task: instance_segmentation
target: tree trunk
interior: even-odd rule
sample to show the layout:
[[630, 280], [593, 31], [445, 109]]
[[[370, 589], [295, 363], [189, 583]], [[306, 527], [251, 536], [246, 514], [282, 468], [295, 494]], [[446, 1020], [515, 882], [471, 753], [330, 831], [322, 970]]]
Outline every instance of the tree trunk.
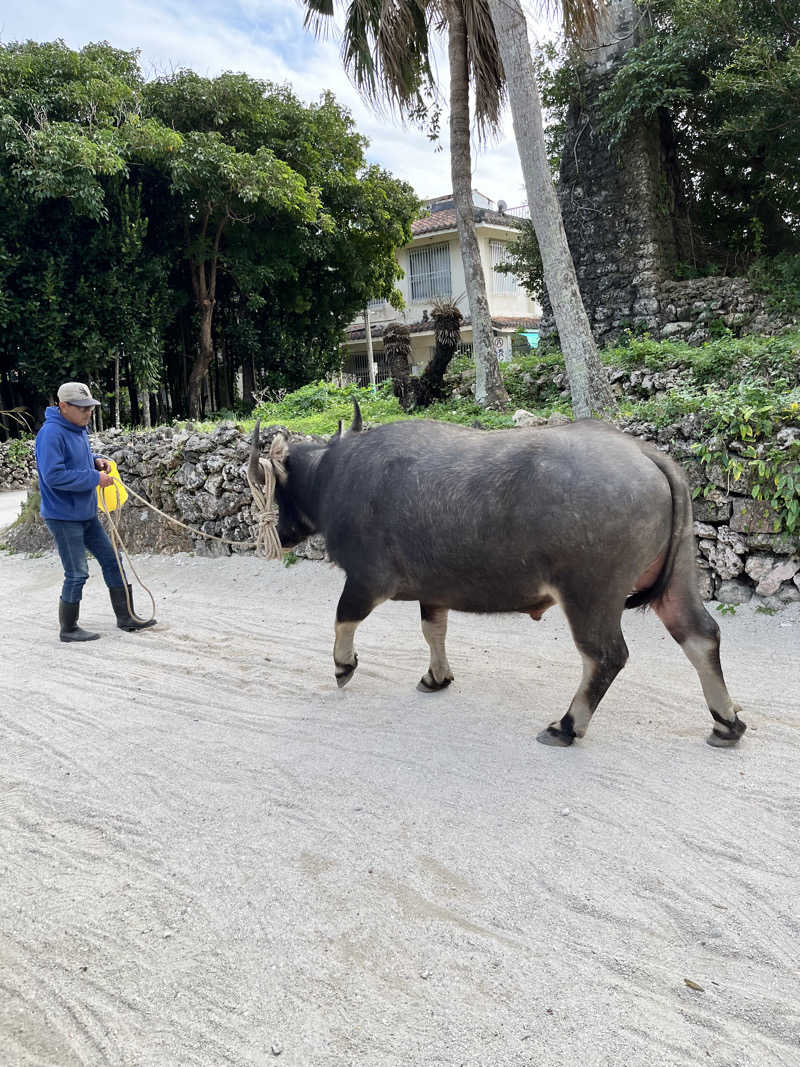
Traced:
[[[196, 302], [200, 312], [201, 320], [198, 356], [195, 361], [189, 376], [188, 387], [189, 412], [191, 418], [199, 418], [201, 406], [202, 383], [206, 379], [214, 354], [212, 330], [213, 311], [215, 303], [216, 281], [222, 234], [228, 217], [226, 212], [217, 224], [213, 245], [208, 260], [193, 262], [190, 258], [190, 271]], [[202, 224], [202, 236], [205, 240], [209, 224], [211, 207], [207, 205]], [[208, 393], [211, 399], [211, 388], [209, 382]]]
[[404, 410], [408, 410], [413, 403], [414, 396], [411, 384], [410, 365], [410, 359], [411, 345], [409, 328], [401, 323], [396, 323], [389, 326], [383, 334], [384, 350], [388, 362], [393, 386], [393, 391]]
[[600, 362], [588, 319], [583, 305], [548, 163], [542, 125], [541, 103], [535, 78], [525, 16], [518, 0], [488, 0], [505, 71], [514, 127], [532, 220], [541, 254], [545, 281], [559, 335], [571, 392], [573, 410], [576, 418], [609, 411], [615, 404], [604, 368]]
[[114, 422], [115, 428], [120, 429], [120, 376], [119, 372], [120, 368], [120, 358], [118, 352], [114, 359]]
[[242, 402], [246, 410], [252, 410], [254, 403], [253, 393], [255, 389], [255, 374], [254, 365], [252, 357], [248, 353], [245, 357], [242, 364]]
[[411, 379], [415, 389], [416, 407], [429, 407], [434, 401], [445, 398], [444, 376], [451, 361], [457, 350], [460, 340], [460, 325], [463, 317], [454, 303], [447, 311], [438, 311], [435, 306], [433, 313], [435, 344], [434, 356], [429, 362], [419, 379]]
[[188, 397], [190, 418], [195, 419], [200, 418], [202, 385], [213, 357], [212, 323], [213, 309], [213, 302], [207, 299], [201, 307], [201, 321], [199, 343], [199, 351], [191, 370], [188, 381]]
[[126, 380], [129, 398], [131, 427], [140, 424], [140, 412], [138, 400], [138, 393], [135, 382], [132, 367], [130, 356], [126, 355], [125, 360]]
[[509, 403], [493, 344], [493, 333], [479, 248], [475, 231], [470, 146], [469, 87], [466, 26], [462, 0], [446, 0], [445, 11], [448, 27], [448, 49], [450, 80], [450, 153], [452, 186], [457, 218], [457, 225], [473, 334], [473, 348], [476, 370], [476, 402], [485, 406], [501, 407]]
[[150, 394], [149, 390], [145, 389], [141, 389], [139, 395], [143, 425], [145, 429], [151, 429], [152, 424], [151, 421]]

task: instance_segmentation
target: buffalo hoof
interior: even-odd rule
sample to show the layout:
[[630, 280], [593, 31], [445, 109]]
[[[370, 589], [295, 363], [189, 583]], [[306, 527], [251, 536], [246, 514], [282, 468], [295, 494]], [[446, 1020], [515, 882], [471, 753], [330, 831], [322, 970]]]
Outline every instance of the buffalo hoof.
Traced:
[[720, 748], [727, 748], [736, 746], [740, 740], [741, 734], [733, 736], [723, 737], [713, 731], [707, 736], [706, 741], [710, 746]]
[[732, 723], [724, 719], [712, 710], [712, 716], [719, 725], [713, 729], [711, 733], [706, 739], [708, 744], [713, 747], [724, 748], [735, 746], [746, 731], [746, 724], [736, 716]]
[[420, 680], [416, 687], [418, 691], [426, 693], [436, 692], [448, 687], [453, 680], [452, 676], [444, 678], [441, 682], [437, 682], [429, 670]]
[[551, 726], [549, 726], [537, 735], [537, 741], [545, 745], [553, 747], [569, 747], [574, 741], [574, 735], [569, 735], [558, 729]]
[[354, 654], [355, 663], [351, 664], [341, 665], [336, 665], [336, 670], [335, 672], [337, 685], [340, 689], [349, 682], [353, 675], [358, 664], [358, 657]]

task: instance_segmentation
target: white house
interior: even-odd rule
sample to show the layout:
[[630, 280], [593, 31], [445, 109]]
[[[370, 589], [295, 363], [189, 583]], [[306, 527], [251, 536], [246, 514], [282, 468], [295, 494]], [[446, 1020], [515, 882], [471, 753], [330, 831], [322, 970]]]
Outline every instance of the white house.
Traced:
[[[413, 371], [420, 374], [431, 358], [434, 348], [434, 336], [430, 310], [435, 299], [454, 300], [464, 316], [461, 331], [462, 351], [472, 351], [472, 331], [453, 198], [449, 195], [425, 202], [430, 214], [413, 222], [411, 242], [397, 250], [397, 258], [405, 276], [397, 282], [406, 307], [399, 311], [383, 300], [372, 301], [367, 310], [373, 347], [373, 358], [378, 367], [378, 378], [386, 377], [388, 371], [383, 354], [382, 334], [390, 323], [400, 321], [410, 327]], [[502, 200], [496, 205], [477, 191], [473, 191], [475, 223], [498, 359], [510, 359], [512, 339], [519, 329], [537, 330], [542, 310], [511, 274], [497, 272], [492, 268], [506, 259], [508, 245], [515, 239], [523, 218], [527, 217], [527, 207], [509, 210]], [[368, 364], [365, 321], [363, 314], [347, 329], [343, 346], [343, 371], [366, 380]]]

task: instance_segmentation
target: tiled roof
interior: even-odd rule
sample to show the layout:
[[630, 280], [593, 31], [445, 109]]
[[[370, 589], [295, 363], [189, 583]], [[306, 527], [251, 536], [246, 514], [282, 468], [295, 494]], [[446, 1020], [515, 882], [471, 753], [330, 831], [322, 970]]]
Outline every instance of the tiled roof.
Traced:
[[[541, 319], [533, 317], [495, 317], [491, 319], [492, 326], [499, 331], [506, 331], [519, 328], [526, 329], [537, 329]], [[349, 327], [345, 332], [345, 342], [352, 342], [364, 340], [366, 336], [366, 331], [363, 325]], [[419, 321], [412, 323], [407, 323], [410, 333], [417, 334], [433, 331], [433, 322], [431, 318], [426, 321]], [[371, 324], [371, 335], [373, 339], [380, 339], [387, 328], [391, 325], [397, 325], [397, 320]], [[461, 329], [471, 327], [471, 318], [467, 317], [461, 322]]]
[[[412, 237], [417, 237], [432, 233], [457, 229], [456, 210], [450, 209], [436, 212], [423, 218], [415, 220], [411, 225]], [[474, 217], [476, 224], [482, 223], [520, 228], [524, 221], [508, 214], [481, 208], [474, 208]]]
[[451, 210], [438, 211], [438, 212], [412, 222], [411, 230], [414, 237], [423, 235], [427, 233], [444, 230], [455, 229], [457, 225], [455, 210]]

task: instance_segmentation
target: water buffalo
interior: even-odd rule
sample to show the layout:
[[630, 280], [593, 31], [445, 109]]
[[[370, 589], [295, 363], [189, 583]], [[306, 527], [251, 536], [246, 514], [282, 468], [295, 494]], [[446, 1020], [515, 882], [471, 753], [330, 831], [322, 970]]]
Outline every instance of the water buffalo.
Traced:
[[[358, 407], [350, 430], [324, 442], [288, 443], [281, 433], [273, 438], [266, 462], [274, 473], [280, 543], [287, 549], [316, 531], [324, 535], [331, 558], [346, 572], [346, 582], [337, 607], [333, 655], [338, 685], [347, 684], [358, 664], [353, 641], [357, 625], [383, 600], [419, 600], [422, 632], [430, 648], [430, 665], [417, 687], [426, 692], [444, 689], [454, 678], [444, 649], [448, 610], [481, 613], [526, 612], [537, 620], [555, 602], [563, 608], [583, 663], [583, 678], [567, 712], [537, 736], [544, 744], [566, 746], [585, 734], [594, 710], [629, 656], [620, 626], [623, 609], [651, 605], [697, 671], [714, 724], [708, 742], [719, 747], [734, 745], [746, 729], [724, 683], [719, 657], [720, 629], [705, 609], [697, 589], [690, 495], [683, 471], [660, 451], [597, 420], [584, 420], [561, 426], [489, 432], [429, 421], [402, 421], [362, 431]], [[250, 478], [265, 483], [256, 425], [249, 467]]]

